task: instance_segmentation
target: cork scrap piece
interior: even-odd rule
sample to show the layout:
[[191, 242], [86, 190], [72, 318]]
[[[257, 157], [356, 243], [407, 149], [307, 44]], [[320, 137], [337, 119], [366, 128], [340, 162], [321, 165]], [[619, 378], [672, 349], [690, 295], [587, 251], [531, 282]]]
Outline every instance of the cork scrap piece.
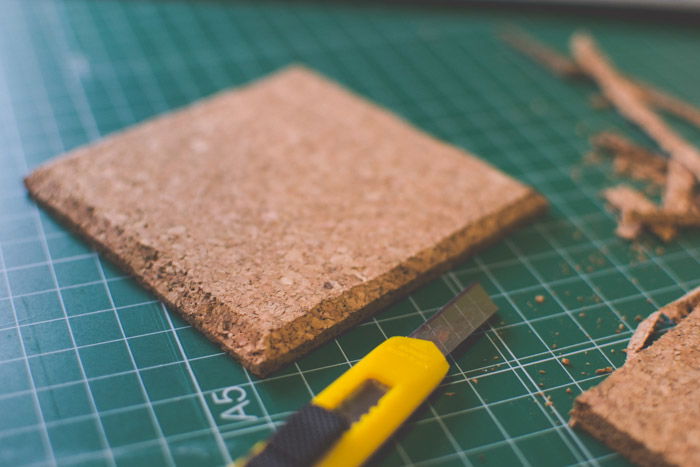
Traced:
[[666, 174], [668, 163], [666, 158], [635, 143], [623, 136], [617, 133], [608, 131], [599, 133], [592, 138], [592, 142], [595, 147], [605, 152], [612, 154], [614, 158], [614, 168], [617, 173], [628, 175], [634, 179], [649, 181], [663, 186], [666, 182]]
[[700, 204], [695, 200], [685, 213], [681, 213], [657, 206], [644, 195], [638, 191], [626, 185], [620, 185], [615, 187], [604, 190], [603, 195], [607, 202], [614, 208], [620, 212], [616, 234], [622, 238], [631, 239], [637, 238], [646, 224], [658, 237], [665, 241], [671, 240], [675, 234], [675, 227], [700, 227]]
[[[612, 141], [604, 139], [603, 144], [610, 143], [613, 149], [623, 152], [615, 156], [615, 168], [618, 173], [629, 173], [633, 178], [648, 179], [665, 187], [663, 209], [678, 217], [695, 208], [694, 191], [697, 180], [700, 176], [700, 151], [688, 143], [663, 122], [653, 111], [652, 107], [669, 111], [694, 124], [699, 122], [700, 110], [670, 95], [625, 76], [615, 69], [609, 61], [599, 50], [591, 37], [584, 34], [574, 34], [571, 43], [574, 60], [550, 48], [517, 28], [512, 28], [501, 35], [504, 41], [558, 75], [565, 77], [590, 77], [600, 85], [605, 100], [615, 105], [620, 113], [646, 131], [672, 158], [661, 171], [657, 166], [659, 159], [630, 146], [628, 141]], [[642, 229], [630, 219], [628, 213], [623, 212], [618, 230], [619, 235], [629, 239], [635, 238]], [[655, 230], [665, 242], [674, 238], [678, 230], [672, 222], [662, 226], [656, 226]], [[648, 166], [644, 160], [655, 163]]]
[[597, 386], [585, 392], [576, 399], [571, 414], [571, 425], [585, 430], [635, 463], [644, 466], [659, 466], [663, 465], [690, 466], [700, 466], [700, 363], [700, 306], [696, 306], [693, 312], [679, 324]]
[[656, 141], [659, 146], [666, 151], [677, 164], [670, 163], [664, 199], [664, 208], [680, 213], [686, 212], [692, 204], [695, 181], [700, 175], [700, 152], [674, 131], [640, 99], [634, 88], [617, 72], [599, 50], [591, 37], [583, 34], [575, 34], [571, 42], [573, 54], [578, 64], [598, 82], [604, 94], [616, 107], [621, 114], [637, 125]]
[[700, 211], [692, 210], [685, 214], [674, 213], [662, 208], [660, 208], [646, 198], [643, 194], [632, 188], [624, 185], [620, 185], [604, 191], [604, 196], [609, 203], [624, 214], [627, 214], [630, 221], [651, 226], [653, 228], [660, 227], [671, 224], [679, 226], [690, 227], [700, 227]]
[[680, 298], [666, 305], [659, 311], [668, 317], [668, 318], [677, 323], [688, 316], [694, 308], [700, 306], [700, 287], [699, 287], [689, 292]]
[[[611, 206], [620, 211], [620, 217], [616, 231], [616, 234], [622, 238], [629, 239], [634, 239], [638, 237], [643, 228], [645, 219], [649, 220], [647, 216], [652, 217], [661, 210], [660, 208], [638, 191], [626, 185], [620, 185], [604, 190], [603, 195], [606, 200]], [[656, 235], [665, 240], [669, 240], [674, 234], [674, 230], [669, 230], [668, 225], [661, 223], [655, 223], [651, 222], [650, 228]]]
[[639, 323], [626, 347], [626, 362], [636, 358], [639, 352], [645, 348], [663, 317], [663, 315], [660, 311], [656, 311]]
[[[694, 190], [697, 179], [700, 174], [700, 151], [686, 141], [663, 122], [663, 120], [648, 107], [632, 85], [616, 71], [608, 60], [599, 50], [591, 37], [584, 34], [574, 34], [571, 43], [573, 54], [578, 63], [600, 86], [604, 94], [616, 107], [620, 113], [647, 133], [662, 148], [671, 156], [668, 166], [662, 213], [682, 219], [694, 206]], [[663, 239], [668, 241], [675, 236], [675, 222], [665, 222]]]
[[[652, 159], [642, 160], [642, 156], [636, 158], [621, 154], [617, 154], [614, 158], [613, 164], [615, 172], [622, 175], [626, 175], [633, 179], [651, 182], [661, 186], [666, 185], [666, 176], [667, 164], [665, 159], [663, 159], [663, 166], [655, 163], [659, 159]], [[657, 155], [650, 152], [649, 155]], [[641, 156], [642, 152], [637, 155]]]
[[[560, 77], [569, 78], [590, 78], [599, 84], [604, 94], [591, 101], [596, 106], [613, 104], [621, 114], [647, 132], [672, 158], [668, 161], [616, 135], [604, 134], [593, 143], [615, 153], [614, 164], [616, 172], [628, 175], [635, 179], [648, 180], [664, 187], [663, 209], [658, 212], [664, 217], [663, 225], [656, 220], [652, 230], [664, 241], [670, 241], [676, 236], [678, 223], [674, 221], [699, 210], [700, 206], [694, 193], [697, 182], [700, 177], [700, 150], [691, 145], [666, 125], [653, 109], [664, 110], [700, 127], [700, 109], [669, 94], [623, 74], [614, 68], [612, 64], [599, 50], [591, 37], [584, 34], [576, 34], [572, 37], [571, 44], [574, 60], [542, 43], [519, 28], [511, 27], [501, 33], [501, 38], [512, 47], [532, 59]], [[629, 210], [622, 210], [616, 233], [623, 238], [634, 239], [642, 232], [642, 225]], [[697, 224], [693, 218], [689, 225]]]
[[398, 118], [304, 68], [294, 67], [241, 89], [226, 92], [79, 149], [34, 171], [25, 182], [35, 200], [94, 244], [212, 340], [258, 375], [265, 375], [349, 327], [523, 221], [545, 210], [546, 202], [539, 194], [464, 151], [435, 140]]
[[627, 346], [626, 351], [626, 361], [629, 361], [637, 356], [641, 350], [645, 348], [656, 328], [664, 316], [673, 322], [678, 323], [688, 315], [692, 309], [700, 305], [700, 286], [677, 300], [666, 305], [659, 310], [651, 314], [638, 325]]

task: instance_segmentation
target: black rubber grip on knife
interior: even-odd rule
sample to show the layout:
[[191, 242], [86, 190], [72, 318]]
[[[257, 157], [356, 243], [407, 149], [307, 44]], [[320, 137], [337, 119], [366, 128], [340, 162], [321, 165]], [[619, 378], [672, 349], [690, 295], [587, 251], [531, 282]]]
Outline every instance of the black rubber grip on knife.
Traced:
[[297, 467], [313, 465], [341, 436], [349, 427], [349, 422], [339, 414], [310, 403], [290, 417], [287, 421], [273, 436], [263, 450], [246, 463], [246, 467]]

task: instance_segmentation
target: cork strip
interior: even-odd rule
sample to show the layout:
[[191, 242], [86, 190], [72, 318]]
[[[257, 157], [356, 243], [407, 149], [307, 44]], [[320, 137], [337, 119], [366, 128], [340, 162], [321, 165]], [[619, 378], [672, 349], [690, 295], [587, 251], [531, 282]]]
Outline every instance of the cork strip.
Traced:
[[626, 348], [626, 361], [629, 361], [637, 356], [642, 349], [645, 348], [651, 336], [661, 320], [665, 316], [674, 323], [678, 323], [690, 313], [693, 308], [700, 305], [700, 286], [675, 301], [666, 305], [661, 309], [655, 312], [650, 315], [638, 325]]
[[53, 214], [92, 243], [183, 317], [257, 375], [267, 374], [355, 324], [546, 208], [546, 201], [539, 194], [468, 153], [430, 137], [400, 119], [306, 69], [293, 67], [246, 87], [216, 95], [184, 109], [147, 122], [74, 151], [37, 169], [24, 180], [32, 196]]
[[575, 427], [583, 429], [622, 454], [634, 463], [643, 466], [700, 466], [700, 364], [700, 306], [696, 306], [690, 314], [675, 327], [620, 368], [598, 385], [577, 397], [572, 410], [570, 423]]
[[[624, 185], [619, 185], [615, 187], [607, 189], [602, 193], [607, 202], [621, 213], [616, 232], [616, 234], [622, 238], [629, 239], [636, 239], [641, 233], [646, 216], [652, 216], [661, 210], [652, 202], [641, 193], [631, 187]], [[675, 234], [675, 229], [661, 223], [655, 222], [650, 225], [651, 230], [664, 241], [669, 241]]]
[[699, 128], [700, 128], [700, 109], [676, 97], [661, 91], [651, 86], [636, 82], [637, 90], [644, 99], [657, 108], [664, 110], [674, 115]]
[[503, 41], [560, 77], [585, 77], [586, 75], [576, 62], [536, 39], [532, 36], [521, 29], [510, 25], [507, 29], [501, 31], [500, 36]]
[[[500, 36], [503, 41], [560, 77], [569, 78], [576, 78], [587, 77], [587, 73], [572, 59], [541, 42], [520, 28], [511, 26], [501, 32]], [[644, 101], [658, 109], [663, 110], [676, 116], [695, 126], [700, 128], [700, 109], [679, 98], [658, 89], [651, 85], [624, 75], [623, 78]], [[609, 101], [602, 96], [596, 96], [593, 102], [594, 107], [604, 108]]]
[[656, 208], [654, 209], [644, 209], [640, 210], [634, 209], [629, 210], [631, 219], [639, 221], [646, 225], [654, 226], [663, 225], [671, 225], [683, 227], [700, 227], [700, 211], [694, 211], [684, 214], [669, 211], [665, 209]]

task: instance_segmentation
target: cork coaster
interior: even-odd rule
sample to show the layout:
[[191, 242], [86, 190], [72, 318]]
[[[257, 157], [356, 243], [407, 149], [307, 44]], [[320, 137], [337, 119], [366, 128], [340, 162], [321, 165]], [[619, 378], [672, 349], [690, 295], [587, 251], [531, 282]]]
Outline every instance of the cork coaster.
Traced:
[[624, 455], [636, 464], [653, 466], [662, 465], [695, 466], [700, 465], [700, 363], [700, 305], [674, 328], [615, 372], [599, 385], [587, 391], [576, 399], [572, 413], [573, 424], [582, 428]]
[[433, 139], [394, 116], [304, 68], [293, 67], [244, 88], [225, 92], [181, 110], [142, 124], [75, 151], [37, 169], [24, 180], [33, 198], [86, 238], [201, 331], [258, 375], [266, 374], [354, 324], [520, 222], [544, 210], [547, 202], [536, 192], [463, 151]]

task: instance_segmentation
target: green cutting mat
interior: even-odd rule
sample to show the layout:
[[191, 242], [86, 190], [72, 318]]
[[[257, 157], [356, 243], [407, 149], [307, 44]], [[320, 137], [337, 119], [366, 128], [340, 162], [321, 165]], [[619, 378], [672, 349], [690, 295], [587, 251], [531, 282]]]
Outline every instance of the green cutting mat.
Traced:
[[[500, 308], [497, 318], [454, 357], [447, 380], [374, 461], [382, 465], [625, 465], [623, 459], [586, 435], [572, 431], [566, 424], [573, 397], [602, 379], [594, 369], [621, 365], [635, 319], [700, 284], [700, 235], [688, 232], [666, 247], [647, 237], [637, 250], [613, 236], [614, 219], [598, 197], [599, 190], [616, 182], [609, 168], [580, 163], [592, 131], [616, 126], [635, 138], [641, 135], [610, 111], [593, 110], [588, 102], [593, 86], [562, 82], [499, 43], [493, 32], [505, 21], [515, 22], [562, 49], [571, 30], [589, 27], [625, 70], [700, 104], [700, 30], [585, 17], [553, 17], [464, 9], [444, 10], [399, 6], [154, 1], [122, 2], [15, 0], [0, 4], [0, 465], [220, 465], [240, 455], [387, 336], [407, 334], [469, 281], [482, 281]], [[477, 153], [505, 171], [540, 189], [552, 202], [552, 212], [288, 368], [263, 381], [253, 377], [40, 210], [27, 197], [20, 178], [35, 166], [66, 150], [230, 86], [247, 82], [292, 62], [303, 62], [400, 114], [432, 134]], [[678, 124], [680, 129], [700, 143], [700, 133]], [[561, 365], [560, 357], [569, 357], [572, 366]]]

